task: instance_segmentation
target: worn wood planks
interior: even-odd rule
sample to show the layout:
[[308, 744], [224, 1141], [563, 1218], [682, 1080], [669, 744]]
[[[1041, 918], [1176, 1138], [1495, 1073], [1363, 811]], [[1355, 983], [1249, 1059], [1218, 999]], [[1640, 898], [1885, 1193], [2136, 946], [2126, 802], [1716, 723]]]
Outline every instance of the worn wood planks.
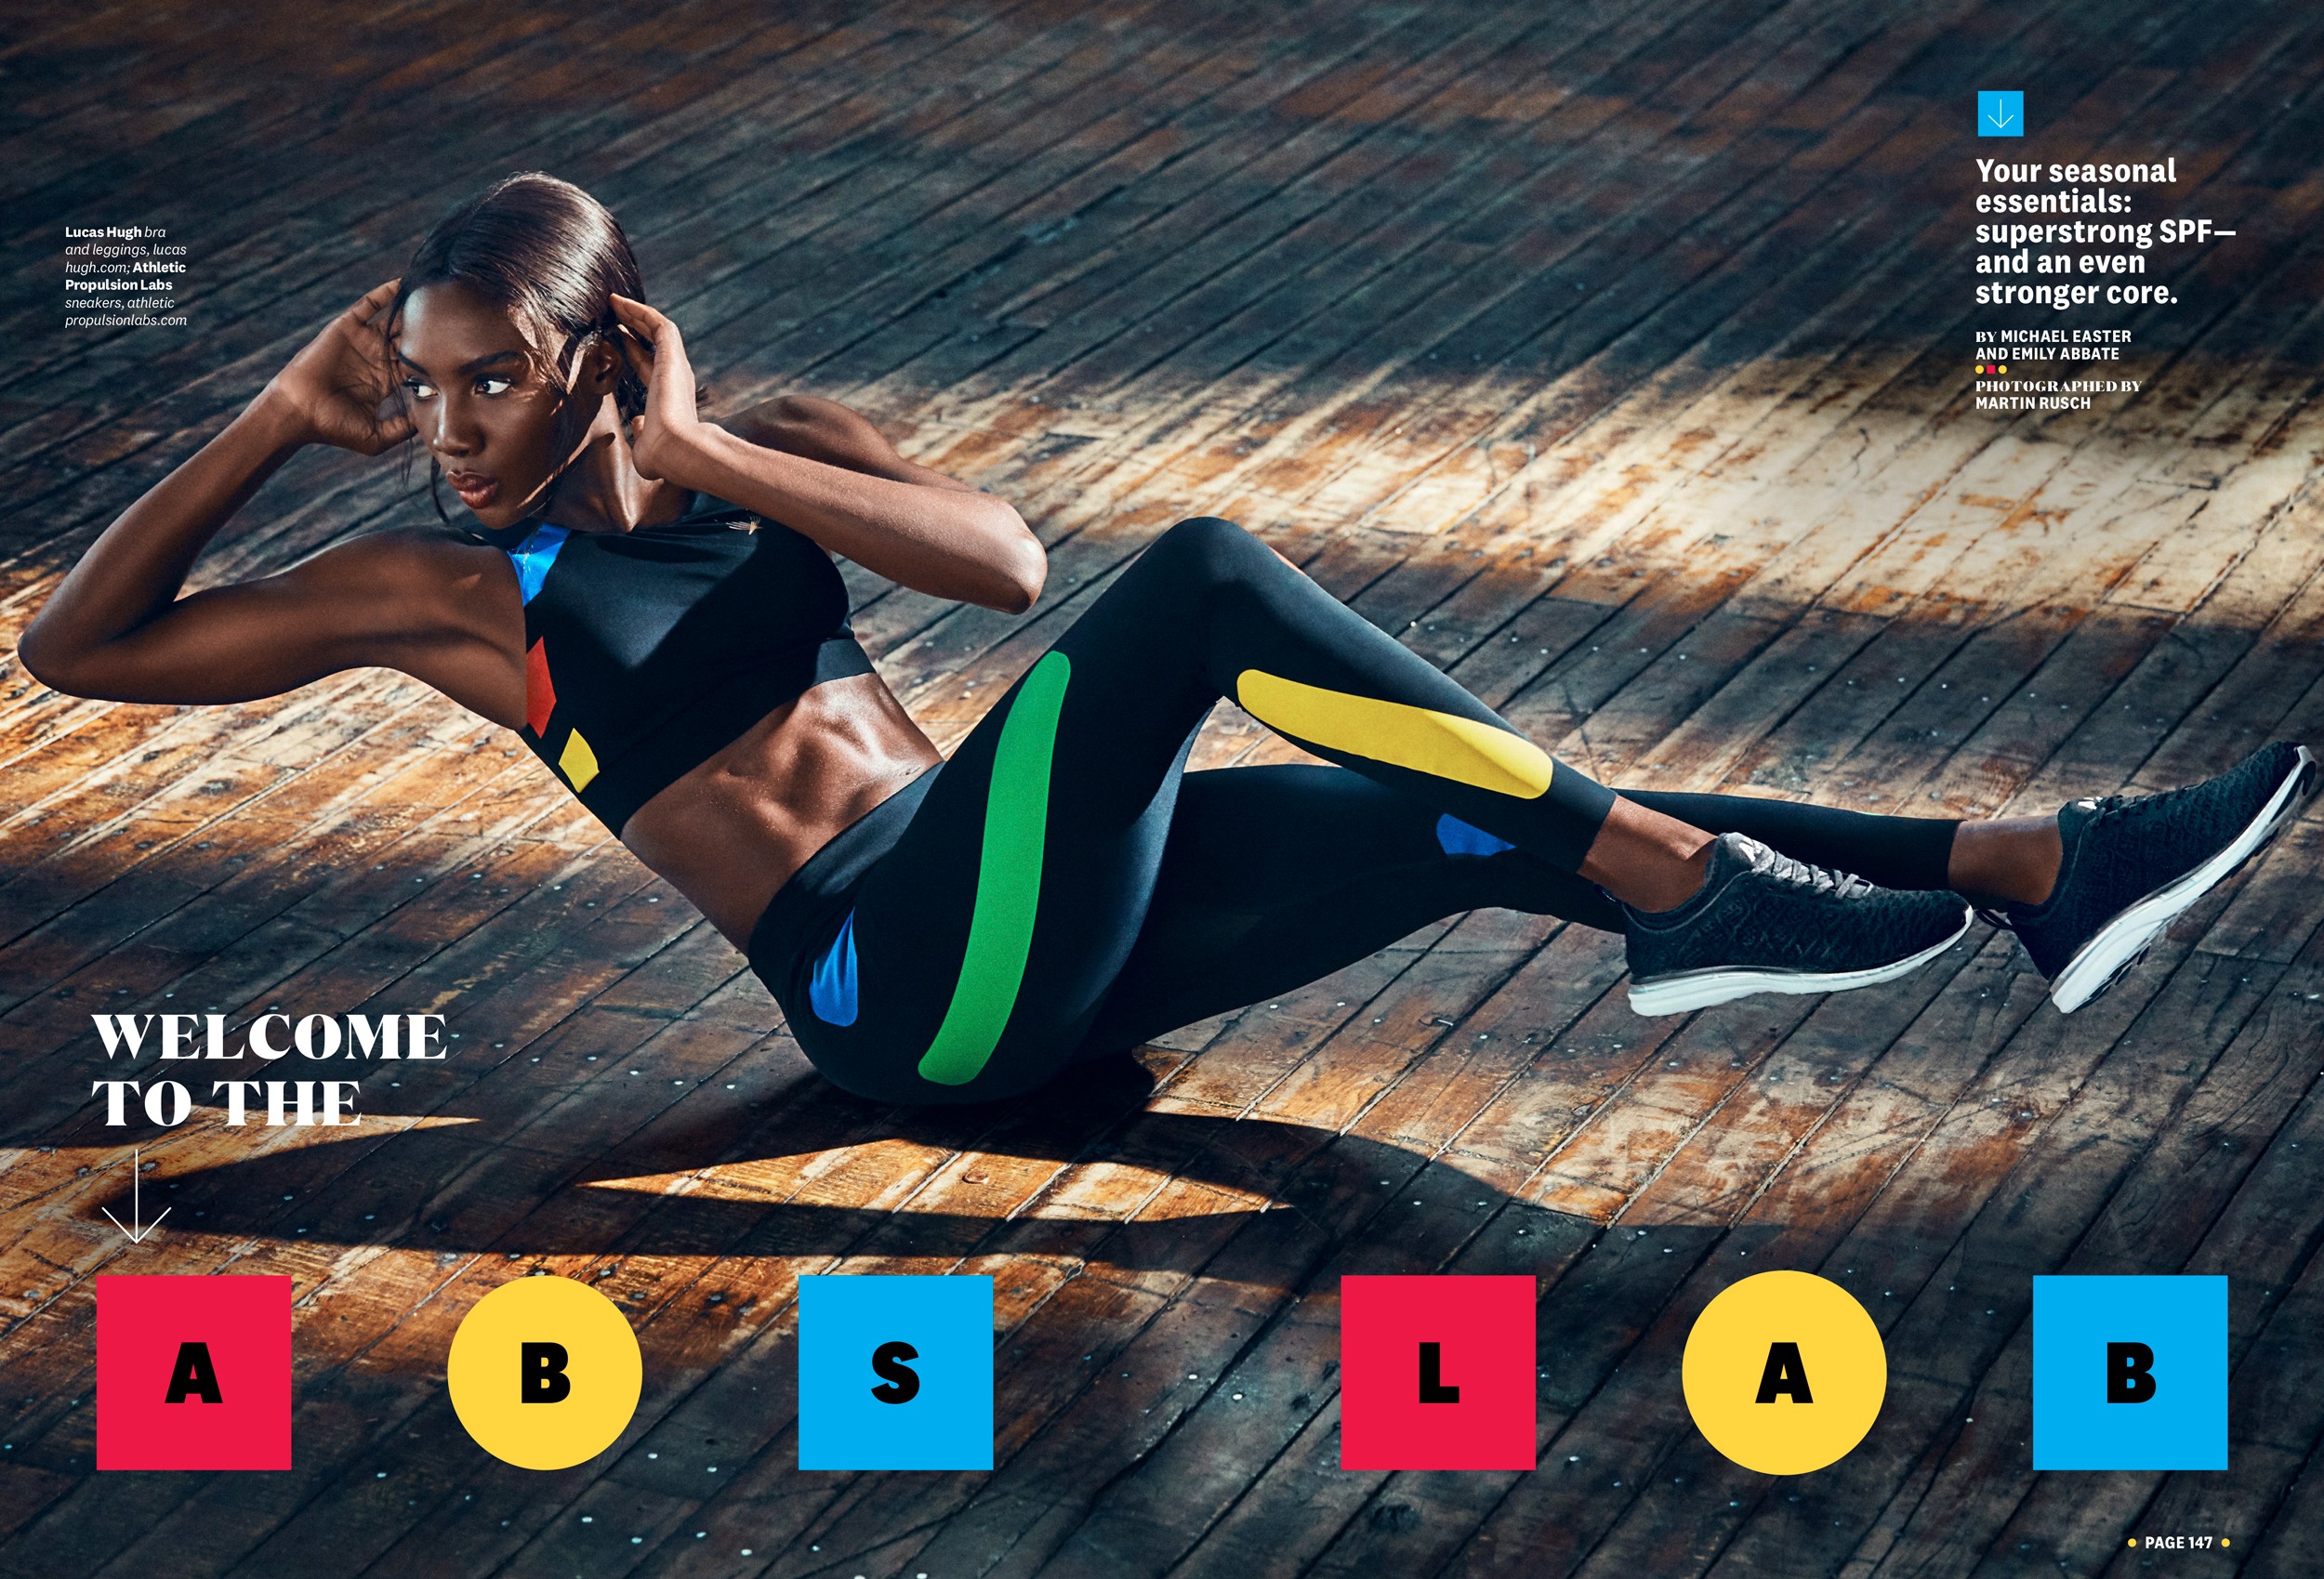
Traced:
[[[494, 732], [400, 678], [359, 673], [238, 709], [110, 707], [51, 693], [0, 667], [0, 1555], [12, 1572], [271, 1573], [323, 1547], [357, 1573], [1923, 1574], [2135, 1571], [2124, 1533], [2208, 1527], [2235, 1536], [2221, 1571], [2304, 1572], [2324, 1451], [2318, 1377], [2324, 826], [2312, 815], [2105, 1000], [2062, 1020], [2007, 937], [1989, 937], [1893, 990], [1639, 1021], [1621, 1004], [1619, 942], [1539, 918], [1486, 912], [1433, 926], [1324, 982], [1165, 1037], [1119, 1075], [1007, 1112], [899, 1115], [823, 1087], [734, 953]], [[448, 202], [506, 168], [549, 167], [615, 206], [723, 411], [789, 388], [850, 399], [921, 457], [1015, 500], [1052, 554], [1044, 603], [1017, 621], [849, 576], [866, 647], [946, 748], [1163, 525], [1198, 512], [1235, 516], [1559, 754], [1613, 780], [1964, 816], [2200, 777], [2281, 732], [2324, 737], [2324, 533], [2318, 493], [2324, 20], [2303, 7], [1817, 6], [1806, 0], [1664, 0], [1618, 7], [1024, 0], [499, 9], [401, 0], [366, 8], [35, 7], [6, 46], [10, 356], [0, 625], [10, 639], [95, 531], [227, 418], [324, 315], [389, 273]], [[2156, 263], [2186, 301], [2127, 313], [2143, 393], [2081, 413], [1993, 414], [1970, 399], [1967, 99], [2004, 76], [2041, 97], [2059, 154], [2177, 154], [2185, 204], [2250, 239]], [[366, 1084], [367, 1125], [347, 1137], [188, 1126], [140, 1138], [172, 1230], [134, 1252], [106, 1227], [123, 1138], [89, 1123], [90, 1011], [442, 1008], [463, 1037], [445, 1067]], [[104, 1271], [236, 1270], [296, 1280], [298, 1467], [284, 1477], [94, 1475], [90, 1280]], [[2032, 1477], [2026, 1466], [2030, 1275], [2093, 1270], [2229, 1274], [2236, 1426], [2228, 1476]], [[1542, 1288], [1541, 1468], [1529, 1476], [1339, 1470], [1336, 1281], [1345, 1272], [1529, 1272]], [[795, 1279], [820, 1270], [991, 1273], [1002, 1428], [991, 1475], [802, 1474], [794, 1468]], [[1856, 1454], [1796, 1483], [1742, 1472], [1692, 1432], [1675, 1386], [1687, 1323], [1736, 1275], [1773, 1264], [1822, 1270], [1862, 1296], [1892, 1345], [1888, 1411]], [[591, 1280], [634, 1316], [648, 1360], [640, 1416], [607, 1455], [537, 1478], [489, 1461], [461, 1435], [442, 1388], [450, 1333], [485, 1290], [538, 1268]], [[59, 227], [138, 219], [191, 237], [191, 332], [53, 329]], [[200, 574], [244, 575], [429, 507], [393, 468], [304, 455], [219, 542]], [[1196, 744], [1197, 769], [1300, 755], [1226, 706]]]

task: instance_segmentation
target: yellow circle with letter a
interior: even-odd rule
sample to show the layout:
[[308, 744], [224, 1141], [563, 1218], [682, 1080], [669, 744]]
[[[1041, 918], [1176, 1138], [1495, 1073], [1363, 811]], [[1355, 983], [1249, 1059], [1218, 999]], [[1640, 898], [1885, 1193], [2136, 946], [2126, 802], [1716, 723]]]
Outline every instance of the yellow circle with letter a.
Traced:
[[1707, 1305], [1689, 1334], [1682, 1364], [1684, 1397], [1694, 1422], [1715, 1449], [1747, 1469], [1776, 1475], [1802, 1474], [1825, 1467], [1853, 1450], [1872, 1427], [1885, 1396], [1885, 1350], [1878, 1329], [1860, 1303], [1836, 1283], [1815, 1274], [1786, 1270], [1756, 1274], [1724, 1289]]
[[484, 1296], [463, 1319], [454, 1336], [447, 1362], [448, 1391], [461, 1424], [484, 1451], [510, 1465], [541, 1471], [568, 1467], [596, 1456], [618, 1438], [634, 1415], [641, 1390], [642, 1364], [635, 1332], [612, 1300], [587, 1284], [559, 1276], [532, 1276], [510, 1281]]

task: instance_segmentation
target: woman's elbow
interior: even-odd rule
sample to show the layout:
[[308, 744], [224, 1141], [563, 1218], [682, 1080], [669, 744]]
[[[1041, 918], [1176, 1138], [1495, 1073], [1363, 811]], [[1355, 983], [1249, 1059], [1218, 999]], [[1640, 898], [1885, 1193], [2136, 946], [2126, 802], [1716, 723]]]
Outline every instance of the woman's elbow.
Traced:
[[1011, 615], [1026, 613], [1037, 600], [1045, 585], [1048, 566], [1045, 547], [1007, 503], [995, 500], [1005, 519], [999, 522], [1007, 546], [1002, 565], [1006, 583], [997, 608]]
[[1012, 586], [1010, 599], [1005, 612], [1013, 614], [1024, 614], [1037, 602], [1045, 585], [1047, 567], [1046, 556], [1036, 539], [1031, 549], [1027, 563]]
[[33, 679], [51, 691], [69, 695], [87, 694], [68, 649], [43, 629], [37, 616], [20, 636], [16, 655], [20, 665]]

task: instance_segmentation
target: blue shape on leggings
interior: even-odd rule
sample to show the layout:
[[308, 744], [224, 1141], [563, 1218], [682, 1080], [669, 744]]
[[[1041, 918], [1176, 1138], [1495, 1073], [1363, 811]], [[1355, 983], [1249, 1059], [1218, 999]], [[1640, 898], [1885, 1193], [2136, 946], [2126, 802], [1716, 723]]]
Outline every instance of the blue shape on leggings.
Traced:
[[826, 1023], [842, 1027], [853, 1024], [858, 1011], [857, 959], [852, 932], [852, 909], [835, 939], [815, 963], [810, 981], [810, 1005], [815, 1014]]
[[554, 524], [544, 523], [528, 535], [519, 546], [508, 551], [519, 577], [522, 603], [528, 605], [538, 593], [561, 547], [570, 534], [570, 530]]
[[1500, 838], [1447, 814], [1443, 814], [1436, 822], [1436, 836], [1442, 849], [1448, 855], [1487, 856], [1515, 848], [1512, 842]]

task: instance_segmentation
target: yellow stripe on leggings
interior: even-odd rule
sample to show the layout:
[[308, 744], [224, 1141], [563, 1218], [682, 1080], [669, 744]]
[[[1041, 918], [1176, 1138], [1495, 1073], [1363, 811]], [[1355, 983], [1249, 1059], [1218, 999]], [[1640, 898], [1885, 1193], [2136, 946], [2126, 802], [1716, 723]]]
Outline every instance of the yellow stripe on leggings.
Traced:
[[1521, 798], [1537, 798], [1550, 787], [1554, 760], [1532, 742], [1513, 731], [1432, 709], [1318, 688], [1252, 668], [1236, 676], [1238, 703], [1262, 722], [1300, 740]]

